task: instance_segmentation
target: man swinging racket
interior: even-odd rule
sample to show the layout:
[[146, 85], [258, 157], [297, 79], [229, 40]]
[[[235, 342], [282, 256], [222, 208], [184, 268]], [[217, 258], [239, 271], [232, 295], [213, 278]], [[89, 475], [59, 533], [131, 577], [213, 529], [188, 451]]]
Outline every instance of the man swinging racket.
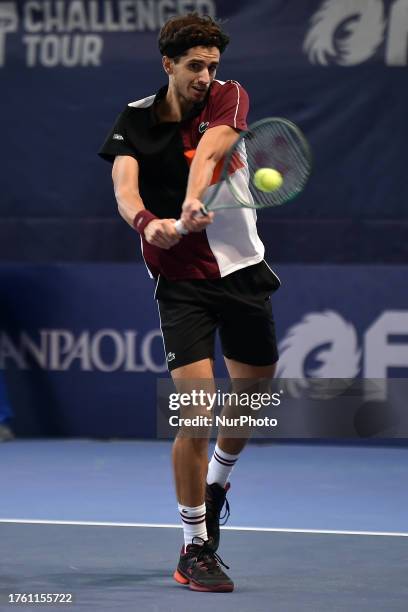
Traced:
[[[159, 32], [159, 46], [168, 83], [155, 94], [129, 104], [119, 116], [99, 153], [105, 159], [114, 163], [112, 173], [115, 194], [121, 216], [140, 234], [143, 254], [150, 275], [156, 279], [156, 292], [168, 367], [176, 385], [190, 380], [213, 379], [214, 346], [215, 332], [219, 330], [226, 366], [232, 379], [272, 378], [278, 356], [272, 312], [269, 297], [279, 286], [279, 280], [264, 261], [264, 248], [256, 229], [256, 212], [249, 208], [226, 209], [204, 215], [200, 214], [205, 195], [215, 189], [225, 155], [238, 139], [238, 133], [247, 128], [248, 94], [237, 81], [220, 81], [215, 79], [221, 56], [230, 40], [214, 19], [191, 14], [170, 19]], [[216, 592], [234, 590], [233, 582], [222, 569], [223, 562], [216, 553], [219, 543], [219, 518], [225, 499], [230, 474], [245, 444], [246, 439], [218, 436], [213, 456], [208, 465], [208, 439], [177, 435], [173, 447], [173, 460], [178, 506], [184, 530], [184, 543], [174, 578], [194, 590]], [[232, 198], [228, 190], [218, 189], [218, 198]], [[184, 234], [177, 231], [175, 221], [181, 217]], [[236, 168], [236, 179], [243, 178], [246, 168]]]

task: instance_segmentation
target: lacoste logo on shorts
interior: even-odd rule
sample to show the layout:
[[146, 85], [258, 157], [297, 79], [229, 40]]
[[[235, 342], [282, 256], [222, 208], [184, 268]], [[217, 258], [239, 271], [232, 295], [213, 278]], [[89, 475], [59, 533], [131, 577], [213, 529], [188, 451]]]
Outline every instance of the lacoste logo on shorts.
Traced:
[[114, 134], [113, 135], [112, 139], [117, 140], [122, 140], [123, 142], [124, 138], [121, 134], [116, 133]]
[[168, 354], [166, 358], [167, 362], [170, 362], [174, 360], [176, 356], [175, 355], [175, 354], [171, 352], [169, 353]]
[[199, 126], [198, 131], [202, 134], [206, 131], [209, 125], [209, 122], [202, 122]]

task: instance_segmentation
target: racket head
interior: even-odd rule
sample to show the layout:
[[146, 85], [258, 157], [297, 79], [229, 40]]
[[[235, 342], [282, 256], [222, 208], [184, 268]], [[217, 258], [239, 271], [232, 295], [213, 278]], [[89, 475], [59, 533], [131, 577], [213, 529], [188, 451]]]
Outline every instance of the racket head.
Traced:
[[[292, 200], [303, 191], [312, 169], [312, 157], [309, 145], [305, 137], [299, 128], [289, 120], [278, 117], [270, 117], [259, 121], [251, 125], [248, 130], [241, 133], [238, 140], [229, 152], [225, 160], [220, 184], [210, 201], [206, 202], [206, 210], [215, 210], [224, 208], [243, 207], [258, 209], [273, 207], [281, 205]], [[262, 168], [270, 168], [278, 171], [283, 179], [281, 186], [271, 191], [263, 191], [256, 186], [254, 181], [255, 173]], [[233, 197], [228, 199], [221, 196], [222, 183], [226, 184]]]

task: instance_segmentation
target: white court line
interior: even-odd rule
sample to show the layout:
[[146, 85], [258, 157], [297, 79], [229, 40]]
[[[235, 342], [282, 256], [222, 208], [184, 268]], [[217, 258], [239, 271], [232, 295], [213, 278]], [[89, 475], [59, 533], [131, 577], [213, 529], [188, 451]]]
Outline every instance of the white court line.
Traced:
[[[408, 533], [404, 532], [355, 531], [341, 530], [296, 529], [290, 528], [249, 527], [238, 526], [223, 526], [220, 528], [224, 530], [239, 531], [266, 532], [287, 533], [319, 534], [338, 535], [375, 536], [398, 537], [408, 537]], [[113, 527], [130, 527], [153, 528], [163, 528], [182, 529], [182, 525], [174, 524], [129, 523], [114, 522], [78, 521], [53, 520], [31, 519], [19, 519], [5, 518], [0, 520], [0, 523], [15, 524], [31, 524], [54, 525], [90, 526]]]

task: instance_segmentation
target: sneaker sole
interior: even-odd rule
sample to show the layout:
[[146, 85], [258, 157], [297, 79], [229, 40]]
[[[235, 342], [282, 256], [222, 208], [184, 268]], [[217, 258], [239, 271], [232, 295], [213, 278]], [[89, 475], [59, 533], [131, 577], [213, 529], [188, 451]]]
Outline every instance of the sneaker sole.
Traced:
[[186, 578], [176, 569], [173, 575], [173, 579], [180, 584], [184, 585], [185, 586], [189, 585], [189, 583], [190, 581]]
[[173, 575], [174, 580], [178, 583], [184, 586], [188, 586], [192, 590], [202, 592], [232, 592], [234, 588], [234, 584], [222, 584], [216, 585], [212, 587], [207, 587], [188, 579], [177, 569], [176, 570]]

